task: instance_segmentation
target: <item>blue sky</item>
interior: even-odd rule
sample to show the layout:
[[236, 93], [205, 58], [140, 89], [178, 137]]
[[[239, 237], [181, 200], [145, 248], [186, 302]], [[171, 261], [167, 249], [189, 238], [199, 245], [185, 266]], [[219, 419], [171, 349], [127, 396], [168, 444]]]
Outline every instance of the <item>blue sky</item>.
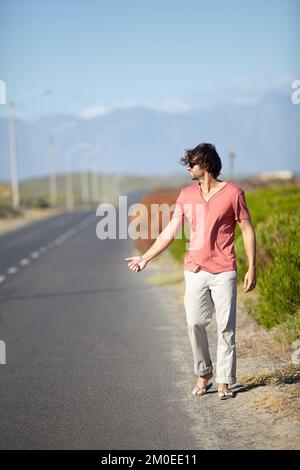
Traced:
[[300, 34], [299, 30], [300, 0], [213, 0], [209, 2], [198, 0], [20, 0], [0, 0], [0, 78], [6, 82], [8, 101], [29, 90], [52, 88], [52, 94], [47, 97], [37, 96], [22, 102], [21, 111], [32, 114], [57, 113], [73, 113], [88, 117], [106, 112], [116, 107], [140, 104], [173, 112], [230, 101], [237, 102], [255, 99], [264, 93], [275, 90], [290, 94], [291, 81], [300, 77]]

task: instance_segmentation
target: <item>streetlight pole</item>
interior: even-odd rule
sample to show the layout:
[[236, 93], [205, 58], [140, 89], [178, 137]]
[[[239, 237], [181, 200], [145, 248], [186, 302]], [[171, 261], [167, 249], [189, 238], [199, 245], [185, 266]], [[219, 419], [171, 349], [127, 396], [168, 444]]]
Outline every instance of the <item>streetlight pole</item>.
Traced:
[[11, 101], [9, 105], [9, 139], [10, 157], [11, 177], [12, 199], [12, 204], [14, 209], [18, 208], [20, 204], [19, 185], [17, 158], [16, 137], [16, 101]]
[[9, 141], [10, 157], [11, 177], [12, 199], [12, 204], [14, 209], [18, 209], [20, 204], [19, 183], [18, 167], [17, 156], [17, 146], [16, 123], [16, 107], [19, 102], [28, 97], [36, 95], [47, 95], [51, 93], [51, 90], [47, 89], [48, 90], [39, 90], [31, 91], [20, 96], [16, 99], [11, 101], [9, 104]]
[[92, 174], [92, 198], [93, 202], [99, 202], [99, 182], [98, 167], [95, 167]]
[[[97, 164], [93, 170], [90, 168], [91, 189], [91, 198], [93, 202], [98, 201], [99, 201], [99, 178]], [[91, 160], [95, 159], [101, 151], [103, 147], [100, 145], [94, 150], [92, 154], [88, 156], [89, 160]], [[101, 154], [100, 157], [101, 159]]]
[[[95, 155], [90, 155], [82, 157], [81, 162], [81, 172], [80, 176], [81, 188], [81, 202], [85, 203], [93, 201], [97, 194], [97, 184], [94, 171], [93, 174], [89, 166], [89, 160], [95, 158]], [[86, 160], [88, 160], [88, 164], [86, 164]]]
[[51, 129], [48, 134], [48, 144], [49, 166], [49, 188], [50, 202], [51, 206], [55, 206], [57, 201], [57, 184], [55, 170], [55, 138], [54, 133]]
[[[91, 190], [91, 201], [95, 202], [98, 201], [99, 197], [99, 187], [98, 174], [98, 170], [97, 166], [94, 166], [94, 168], [90, 167], [90, 172], [89, 170], [91, 183], [90, 182]], [[96, 156], [95, 154], [91, 156], [90, 155], [90, 160], [94, 160]]]
[[57, 204], [57, 181], [55, 169], [55, 155], [56, 153], [55, 138], [58, 133], [68, 129], [76, 127], [77, 123], [75, 121], [71, 121], [58, 127], [53, 129], [50, 129], [48, 133], [48, 146], [49, 168], [49, 192], [50, 202], [53, 207]]
[[80, 177], [81, 187], [81, 201], [85, 203], [89, 201], [90, 197], [90, 193], [89, 178], [88, 170], [85, 170], [86, 165], [85, 164], [86, 157], [83, 157], [81, 163], [81, 173]]
[[121, 176], [118, 172], [115, 176], [114, 181], [115, 179], [114, 183], [116, 195], [116, 202], [120, 201], [119, 200], [121, 185]]
[[65, 177], [66, 199], [66, 204], [67, 210], [73, 211], [74, 207], [73, 183], [73, 182], [71, 170], [71, 158], [74, 153], [76, 153], [76, 151], [88, 148], [90, 146], [90, 142], [85, 142], [78, 144], [74, 145], [70, 148], [68, 150], [65, 157], [66, 170]]

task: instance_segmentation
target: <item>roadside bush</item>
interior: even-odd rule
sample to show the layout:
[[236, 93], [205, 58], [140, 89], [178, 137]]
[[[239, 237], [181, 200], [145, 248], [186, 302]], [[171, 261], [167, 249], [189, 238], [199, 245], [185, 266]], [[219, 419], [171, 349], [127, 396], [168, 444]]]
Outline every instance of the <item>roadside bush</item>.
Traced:
[[42, 196], [38, 197], [29, 197], [23, 198], [22, 202], [22, 206], [26, 207], [27, 208], [46, 208], [51, 207], [51, 205], [48, 200], [45, 196]]
[[295, 335], [291, 335], [292, 340], [297, 337], [297, 323], [299, 329], [300, 323], [300, 241], [299, 235], [300, 227], [300, 211], [294, 214], [285, 214], [272, 216], [263, 223], [259, 224], [256, 231], [258, 243], [258, 281], [257, 283], [258, 295], [256, 300], [247, 306], [247, 310], [253, 314], [256, 320], [266, 328], [270, 328], [281, 324], [285, 324], [285, 328], [292, 325], [295, 330]]
[[0, 204], [0, 218], [3, 218], [14, 217], [22, 215], [22, 209], [14, 209], [11, 204], [11, 201], [9, 200], [5, 201], [1, 201]]

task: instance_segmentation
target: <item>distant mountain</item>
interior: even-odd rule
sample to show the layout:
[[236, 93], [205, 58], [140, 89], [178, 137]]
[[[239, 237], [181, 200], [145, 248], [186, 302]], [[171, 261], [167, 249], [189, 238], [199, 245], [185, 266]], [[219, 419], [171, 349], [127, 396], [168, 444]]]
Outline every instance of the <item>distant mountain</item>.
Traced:
[[[285, 169], [299, 172], [300, 136], [300, 105], [293, 105], [289, 97], [273, 93], [266, 96], [256, 105], [222, 106], [176, 114], [153, 110], [141, 107], [114, 110], [110, 113], [90, 119], [81, 119], [66, 115], [46, 116], [34, 121], [17, 120], [17, 125], [19, 170], [21, 178], [44, 175], [48, 172], [47, 136], [48, 130], [70, 120], [78, 122], [78, 126], [57, 136], [57, 173], [65, 172], [64, 155], [68, 147], [77, 143], [90, 140], [95, 148], [101, 145], [102, 150], [94, 161], [100, 171], [143, 175], [177, 173], [186, 171], [177, 163], [186, 148], [190, 148], [201, 142], [214, 142], [223, 161], [223, 174], [228, 171], [228, 152], [233, 149], [236, 153], [235, 168], [236, 174], [243, 175]], [[10, 179], [7, 119], [0, 118], [0, 180]], [[80, 170], [80, 156], [78, 152], [73, 158], [73, 170]]]

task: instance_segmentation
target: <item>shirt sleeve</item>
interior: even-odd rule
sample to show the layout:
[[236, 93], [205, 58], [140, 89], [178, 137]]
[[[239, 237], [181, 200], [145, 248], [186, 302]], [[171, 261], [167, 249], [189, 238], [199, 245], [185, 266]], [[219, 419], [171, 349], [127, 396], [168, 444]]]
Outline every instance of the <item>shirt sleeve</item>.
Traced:
[[182, 189], [176, 201], [175, 206], [175, 207], [172, 218], [178, 219], [184, 222], [185, 215], [184, 212], [184, 199], [183, 192]]
[[234, 213], [235, 211], [235, 220], [239, 221], [242, 220], [249, 220], [251, 219], [247, 204], [245, 197], [244, 191], [243, 191], [238, 194], [238, 195], [235, 202]]

